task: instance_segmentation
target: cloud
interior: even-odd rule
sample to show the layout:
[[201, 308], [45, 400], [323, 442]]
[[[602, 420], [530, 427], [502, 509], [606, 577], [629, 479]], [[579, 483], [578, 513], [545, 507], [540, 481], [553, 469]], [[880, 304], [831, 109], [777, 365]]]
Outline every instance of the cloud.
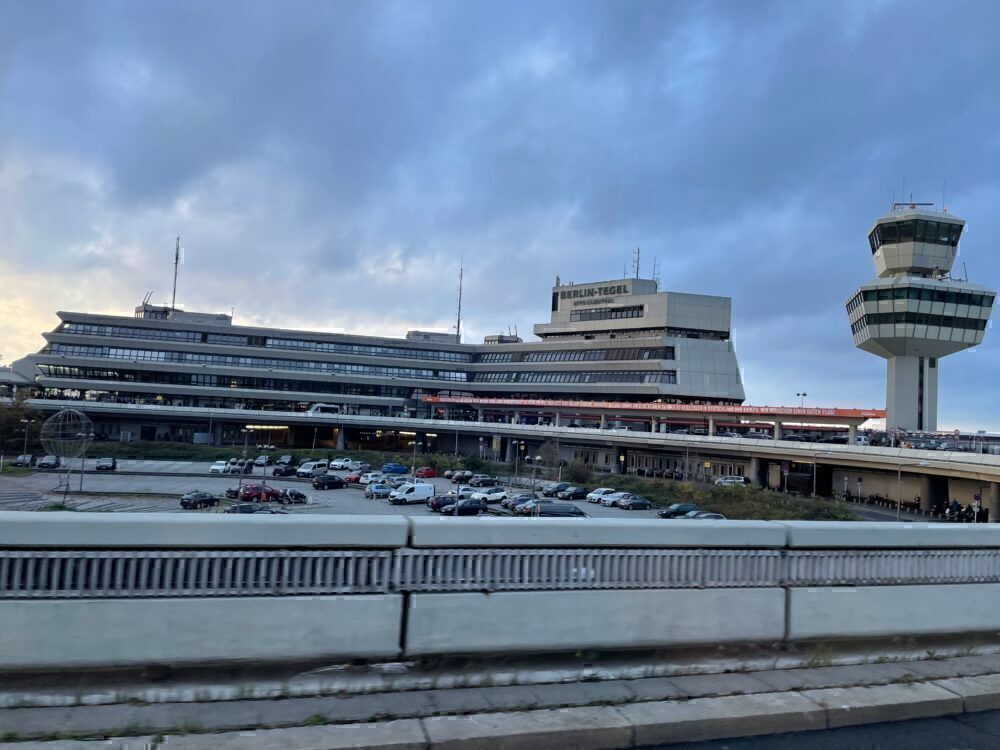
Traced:
[[[790, 402], [803, 389], [824, 403], [874, 405], [884, 401], [884, 364], [853, 349], [842, 304], [854, 288], [874, 276], [864, 234], [895, 194], [937, 199], [946, 181], [949, 206], [970, 222], [961, 257], [973, 281], [996, 286], [1000, 263], [990, 250], [1000, 231], [995, 176], [1000, 160], [1000, 99], [993, 95], [1000, 58], [993, 36], [1000, 10], [986, 3], [954, 2], [945, 15], [931, 2], [755, 3], [544, 2], [518, 5], [484, 2], [272, 3], [219, 1], [209, 4], [35, 2], [0, 6], [0, 262], [10, 289], [0, 322], [0, 345], [7, 360], [38, 348], [57, 308], [128, 311], [150, 289], [158, 301], [169, 294], [174, 236], [187, 247], [178, 296], [188, 309], [236, 310], [238, 322], [401, 336], [408, 327], [446, 329], [454, 324], [458, 261], [464, 252], [466, 340], [515, 326], [523, 336], [547, 316], [548, 289], [556, 275], [579, 281], [617, 278], [639, 245], [647, 272], [658, 258], [665, 288], [733, 296], [735, 346], [746, 371], [748, 401]], [[941, 420], [972, 425], [998, 393], [990, 374], [998, 359], [990, 330], [982, 348], [942, 363]]]

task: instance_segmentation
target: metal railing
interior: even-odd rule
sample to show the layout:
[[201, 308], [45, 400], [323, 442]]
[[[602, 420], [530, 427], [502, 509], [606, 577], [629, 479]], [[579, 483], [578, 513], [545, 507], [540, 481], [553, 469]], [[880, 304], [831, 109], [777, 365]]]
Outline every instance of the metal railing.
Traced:
[[1000, 582], [1000, 549], [854, 550], [514, 548], [458, 549], [406, 549], [378, 551], [90, 551], [0, 550], [0, 599], [45, 598], [123, 598], [280, 596], [420, 592], [636, 589], [742, 588], [948, 584]]

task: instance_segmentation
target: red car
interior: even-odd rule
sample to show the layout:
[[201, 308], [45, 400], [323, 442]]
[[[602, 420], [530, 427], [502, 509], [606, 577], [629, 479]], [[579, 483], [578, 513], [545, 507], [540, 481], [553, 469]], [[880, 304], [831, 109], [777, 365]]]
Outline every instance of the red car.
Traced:
[[263, 488], [259, 485], [245, 486], [240, 493], [239, 499], [243, 501], [254, 502], [269, 502], [278, 500], [280, 495], [280, 490], [270, 486]]
[[360, 482], [361, 474], [356, 472], [353, 472], [343, 477], [345, 483], [352, 484], [356, 484]]
[[437, 476], [436, 471], [431, 467], [425, 466], [416, 469], [415, 473], [415, 477], [424, 479], [429, 478], [433, 478]]

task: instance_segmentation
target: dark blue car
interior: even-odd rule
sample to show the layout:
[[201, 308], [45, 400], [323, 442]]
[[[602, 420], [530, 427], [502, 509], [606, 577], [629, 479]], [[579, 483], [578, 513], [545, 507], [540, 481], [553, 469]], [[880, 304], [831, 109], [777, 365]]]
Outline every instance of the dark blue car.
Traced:
[[399, 463], [391, 462], [384, 464], [381, 468], [381, 472], [384, 474], [404, 474], [408, 473], [408, 469]]

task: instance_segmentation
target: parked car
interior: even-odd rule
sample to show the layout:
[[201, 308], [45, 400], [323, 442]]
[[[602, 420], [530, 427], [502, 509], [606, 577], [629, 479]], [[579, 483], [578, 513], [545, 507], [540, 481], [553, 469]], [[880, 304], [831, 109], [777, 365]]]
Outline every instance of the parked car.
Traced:
[[469, 485], [476, 487], [487, 487], [496, 486], [498, 480], [486, 474], [474, 474], [469, 481]]
[[277, 500], [280, 495], [280, 489], [269, 486], [265, 487], [259, 485], [244, 485], [239, 494], [239, 500], [249, 502], [268, 502]]
[[234, 499], [238, 498], [243, 486], [239, 485], [227, 488], [224, 492], [225, 497], [230, 499]]
[[356, 484], [360, 483], [361, 476], [358, 472], [353, 472], [348, 474], [343, 477], [344, 481], [349, 484]]
[[392, 489], [396, 489], [402, 485], [410, 482], [411, 481], [408, 477], [400, 475], [391, 475], [387, 476], [383, 475], [380, 483], [386, 484]]
[[693, 511], [681, 517], [684, 520], [726, 520], [725, 516], [719, 513], [703, 511]]
[[608, 507], [617, 507], [621, 506], [622, 502], [627, 500], [632, 497], [632, 493], [624, 492], [617, 492], [601, 497], [601, 505]]
[[731, 431], [726, 431], [724, 432], [720, 432], [716, 434], [717, 437], [732, 438], [739, 438], [741, 437], [739, 433]]
[[336, 470], [345, 470], [350, 469], [350, 464], [352, 463], [352, 459], [345, 457], [339, 457], [330, 462], [330, 468]]
[[261, 507], [253, 511], [253, 514], [266, 514], [283, 515], [287, 515], [287, 512], [282, 510], [266, 507]]
[[270, 455], [262, 454], [256, 458], [253, 462], [255, 466], [264, 467], [268, 466], [273, 464], [273, 459]]
[[458, 499], [462, 499], [471, 498], [473, 494], [475, 494], [477, 490], [467, 485], [459, 485], [459, 487], [449, 490], [446, 494]]
[[571, 484], [564, 482], [549, 484], [547, 487], [542, 490], [542, 495], [546, 497], [555, 497], [558, 493], [570, 488]]
[[117, 460], [113, 457], [105, 457], [103, 458], [97, 458], [95, 465], [95, 470], [100, 471], [115, 471], [117, 468]]
[[492, 486], [483, 488], [472, 495], [470, 499], [480, 499], [484, 500], [488, 503], [499, 503], [509, 495], [504, 488], [496, 486]]
[[282, 504], [303, 504], [308, 503], [308, 496], [303, 492], [294, 488], [285, 488], [280, 491], [277, 501]]
[[652, 508], [653, 504], [647, 499], [639, 495], [633, 495], [623, 500], [619, 500], [618, 505], [622, 508], [628, 510], [647, 510]]
[[299, 462], [295, 456], [289, 454], [279, 457], [275, 463], [276, 466], [297, 466]]
[[380, 472], [383, 474], [406, 474], [409, 470], [401, 464], [397, 462], [389, 462], [382, 465]]
[[384, 481], [385, 477], [381, 472], [376, 472], [367, 472], [361, 475], [359, 480], [359, 484], [366, 485], [373, 482], [380, 483]]
[[440, 512], [442, 508], [456, 503], [456, 499], [454, 496], [444, 495], [437, 495], [427, 500], [427, 509], [436, 512]]
[[483, 499], [469, 498], [470, 499], [460, 500], [455, 503], [444, 506], [441, 510], [442, 515], [467, 516], [474, 516], [481, 515], [489, 510], [487, 504]]
[[434, 468], [428, 466], [424, 466], [416, 469], [415, 474], [414, 473], [415, 478], [435, 478], [437, 474]]
[[602, 498], [607, 495], [614, 494], [618, 491], [616, 489], [603, 487], [594, 490], [587, 494], [586, 500], [591, 503], [600, 503]]
[[725, 475], [717, 478], [714, 482], [715, 486], [734, 487], [744, 487], [750, 484], [749, 478], [736, 475]]
[[469, 484], [474, 472], [466, 470], [456, 470], [451, 477], [451, 481], [456, 484], [460, 484], [464, 483]]
[[576, 517], [589, 518], [590, 516], [577, 506], [569, 503], [543, 503], [533, 515], [537, 517]]
[[693, 511], [702, 511], [697, 505], [692, 503], [675, 503], [662, 510], [658, 511], [657, 515], [661, 518], [671, 519], [675, 518], [679, 518]]
[[229, 473], [229, 463], [226, 461], [216, 461], [209, 467], [209, 472], [213, 474], [218, 474]]
[[443, 477], [443, 478], [447, 479], [451, 479], [453, 475], [454, 471], [449, 469], [444, 472]]
[[515, 515], [531, 515], [539, 511], [542, 506], [558, 504], [556, 501], [544, 498], [534, 498], [515, 506], [514, 511]]
[[501, 501], [501, 507], [510, 510], [514, 510], [517, 505], [536, 499], [536, 496], [532, 493], [526, 493], [522, 492], [509, 497]]
[[288, 464], [276, 464], [272, 471], [272, 476], [281, 477], [296, 476], [297, 470], [296, 466]]
[[581, 500], [586, 498], [589, 493], [589, 489], [583, 487], [573, 486], [557, 493], [557, 497], [564, 500]]
[[22, 454], [13, 459], [12, 466], [26, 468], [36, 465], [36, 460], [35, 456], [28, 454]]
[[323, 474], [314, 478], [312, 482], [313, 488], [318, 490], [337, 489], [345, 488], [347, 484], [342, 478], [334, 474]]
[[181, 497], [180, 502], [181, 507], [187, 509], [198, 509], [213, 506], [217, 506], [220, 502], [218, 498], [207, 492], [199, 491], [193, 491], [187, 493]]
[[37, 462], [37, 467], [48, 469], [59, 468], [61, 465], [61, 461], [59, 457], [52, 455], [47, 455]]
[[228, 506], [224, 511], [224, 513], [231, 514], [252, 514], [268, 510], [265, 506], [255, 503], [239, 503]]
[[325, 460], [318, 460], [304, 463], [296, 470], [296, 475], [301, 478], [313, 478], [327, 472], [328, 464]]
[[402, 504], [421, 503], [425, 502], [433, 497], [435, 492], [433, 485], [426, 483], [406, 483], [395, 489], [390, 492], [389, 499], [390, 503], [395, 504]]
[[393, 488], [384, 483], [370, 483], [365, 487], [364, 494], [366, 498], [375, 499], [388, 499]]

